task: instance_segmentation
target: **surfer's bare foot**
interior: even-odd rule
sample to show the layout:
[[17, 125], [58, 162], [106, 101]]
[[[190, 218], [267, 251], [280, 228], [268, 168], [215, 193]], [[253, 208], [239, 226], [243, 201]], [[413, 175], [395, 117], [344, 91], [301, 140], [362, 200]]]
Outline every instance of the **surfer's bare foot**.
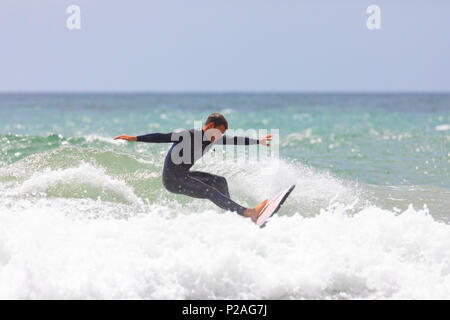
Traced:
[[247, 209], [244, 212], [244, 216], [249, 217], [250, 217], [252, 221], [256, 223], [257, 220], [263, 209], [267, 203], [268, 199], [266, 199], [258, 205], [256, 207]]

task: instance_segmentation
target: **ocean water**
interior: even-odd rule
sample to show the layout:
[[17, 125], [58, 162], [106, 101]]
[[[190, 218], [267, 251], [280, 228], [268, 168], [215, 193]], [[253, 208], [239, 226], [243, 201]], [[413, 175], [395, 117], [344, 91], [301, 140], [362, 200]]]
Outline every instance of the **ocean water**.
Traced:
[[[450, 94], [246, 94], [0, 94], [0, 298], [127, 299], [389, 299], [450, 299]], [[223, 175], [228, 179], [232, 197], [242, 205], [253, 206], [294, 182], [297, 186], [279, 213], [263, 230], [235, 214], [221, 210], [206, 200], [192, 199], [165, 191], [161, 182], [161, 172], [167, 144], [128, 143], [111, 139], [116, 135], [171, 131], [178, 128], [188, 128], [214, 111], [225, 113], [231, 128], [279, 129], [279, 157], [263, 154], [257, 159], [238, 161], [232, 157], [218, 159], [217, 154], [233, 154], [234, 149], [212, 151], [193, 168]]]

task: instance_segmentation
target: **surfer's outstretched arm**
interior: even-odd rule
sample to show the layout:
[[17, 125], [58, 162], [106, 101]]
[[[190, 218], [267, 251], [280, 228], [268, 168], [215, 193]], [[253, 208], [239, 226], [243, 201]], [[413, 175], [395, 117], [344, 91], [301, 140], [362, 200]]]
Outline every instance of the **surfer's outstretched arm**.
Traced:
[[150, 134], [137, 136], [137, 141], [141, 142], [156, 143], [168, 143], [173, 142], [172, 139], [173, 133], [152, 133]]
[[137, 136], [133, 136], [123, 135], [115, 137], [114, 140], [123, 139], [121, 140], [132, 141], [144, 142], [153, 143], [167, 143], [174, 142], [172, 139], [173, 133], [152, 133], [150, 134]]

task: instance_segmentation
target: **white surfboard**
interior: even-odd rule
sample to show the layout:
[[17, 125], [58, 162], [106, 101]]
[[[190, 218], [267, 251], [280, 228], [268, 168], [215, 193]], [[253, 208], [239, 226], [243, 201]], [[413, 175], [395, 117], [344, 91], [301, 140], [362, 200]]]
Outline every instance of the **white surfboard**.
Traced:
[[256, 223], [260, 228], [264, 227], [268, 219], [276, 213], [281, 207], [284, 202], [293, 190], [295, 187], [295, 185], [292, 185], [292, 186], [274, 196], [273, 198], [268, 201], [266, 205], [261, 212], [261, 213], [256, 222]]

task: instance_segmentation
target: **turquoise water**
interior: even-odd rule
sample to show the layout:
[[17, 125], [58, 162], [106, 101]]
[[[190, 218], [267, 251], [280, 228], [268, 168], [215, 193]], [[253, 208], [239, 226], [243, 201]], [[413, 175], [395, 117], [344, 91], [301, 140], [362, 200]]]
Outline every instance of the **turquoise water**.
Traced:
[[[448, 297], [450, 292], [450, 228], [450, 94], [233, 94], [0, 94], [0, 283], [8, 283], [0, 292], [0, 297], [26, 297], [249, 298], [349, 298]], [[169, 146], [164, 144], [125, 143], [111, 139], [120, 134], [135, 135], [194, 127], [194, 121], [204, 121], [209, 114], [218, 111], [226, 115], [231, 129], [279, 129], [280, 159], [263, 158], [256, 162], [236, 163], [231, 160], [196, 164], [195, 168], [227, 176], [232, 197], [244, 205], [252, 206], [289, 184], [296, 183], [297, 187], [270, 227], [259, 233], [251, 224], [232, 214], [225, 214], [208, 202], [171, 194], [164, 190], [161, 181], [162, 162]], [[82, 268], [73, 288], [64, 281], [70, 274], [70, 263], [59, 264], [54, 276], [61, 280], [58, 288], [40, 276], [44, 269], [61, 255]], [[267, 269], [277, 266], [280, 270], [273, 279], [263, 283], [243, 271], [248, 263], [249, 270], [256, 259]], [[33, 284], [8, 281], [13, 274], [23, 278], [28, 271], [37, 277], [42, 291], [33, 291]], [[102, 270], [104, 279], [92, 280], [91, 268]], [[243, 263], [224, 270], [223, 264], [230, 259]], [[244, 247], [233, 239], [243, 237], [252, 246]], [[275, 173], [265, 174], [274, 162], [280, 165]], [[113, 275], [125, 272], [120, 286]], [[308, 280], [318, 268], [324, 272]], [[228, 280], [216, 277], [227, 272]], [[398, 272], [405, 267], [408, 271], [404, 276]], [[141, 274], [146, 280], [136, 284]], [[38, 259], [30, 254], [37, 250]], [[130, 262], [130, 254], [138, 260]]]
[[282, 155], [322, 169], [326, 169], [341, 176], [366, 183], [381, 185], [431, 185], [450, 188], [450, 165], [449, 160], [450, 142], [448, 126], [450, 122], [450, 95], [393, 94], [389, 95], [281, 95], [246, 95], [242, 94], [202, 95], [133, 95], [4, 95], [0, 97], [0, 128], [3, 140], [7, 139], [11, 143], [2, 149], [0, 161], [7, 165], [32, 154], [60, 147], [62, 140], [69, 140], [72, 145], [83, 144], [80, 138], [93, 134], [109, 138], [121, 133], [138, 134], [156, 131], [170, 131], [176, 128], [192, 127], [195, 120], [203, 120], [212, 110], [225, 111], [233, 128], [279, 129]]

